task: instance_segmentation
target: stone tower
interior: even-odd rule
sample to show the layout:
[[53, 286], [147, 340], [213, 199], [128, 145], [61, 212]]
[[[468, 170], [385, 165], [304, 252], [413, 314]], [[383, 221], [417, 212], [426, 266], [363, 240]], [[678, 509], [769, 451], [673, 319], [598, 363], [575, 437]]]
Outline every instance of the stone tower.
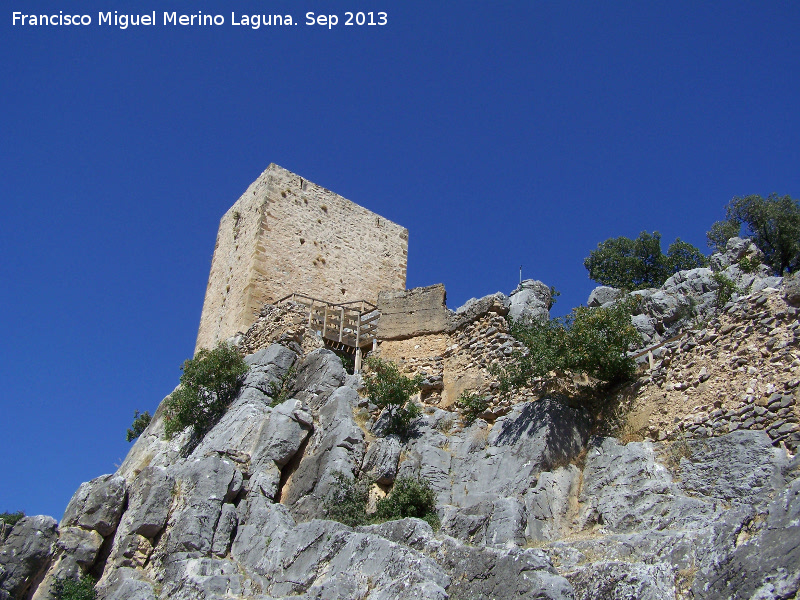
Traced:
[[334, 303], [364, 299], [376, 304], [380, 290], [405, 290], [408, 240], [408, 230], [338, 195], [272, 163], [224, 215], [220, 222], [195, 350], [213, 347], [219, 342], [247, 329], [256, 319], [262, 306], [296, 292]]

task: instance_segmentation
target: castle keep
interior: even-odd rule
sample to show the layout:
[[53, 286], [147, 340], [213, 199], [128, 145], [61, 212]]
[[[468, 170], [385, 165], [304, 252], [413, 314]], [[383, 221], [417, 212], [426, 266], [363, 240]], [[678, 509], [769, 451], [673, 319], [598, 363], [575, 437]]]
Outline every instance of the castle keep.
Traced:
[[273, 303], [295, 291], [335, 304], [363, 299], [376, 304], [380, 290], [405, 290], [408, 240], [408, 230], [338, 195], [272, 163], [224, 215], [220, 222], [195, 350], [214, 347], [217, 343], [249, 328], [255, 321], [264, 303]]

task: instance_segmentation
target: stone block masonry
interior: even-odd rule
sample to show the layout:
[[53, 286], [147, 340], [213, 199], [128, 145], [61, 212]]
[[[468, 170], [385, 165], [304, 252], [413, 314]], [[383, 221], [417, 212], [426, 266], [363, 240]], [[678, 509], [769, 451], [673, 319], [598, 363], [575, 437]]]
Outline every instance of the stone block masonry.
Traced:
[[380, 290], [405, 290], [408, 241], [408, 230], [338, 195], [272, 163], [221, 218], [198, 334], [196, 349], [213, 347], [219, 342], [246, 330], [255, 322], [264, 303], [272, 303], [294, 291], [335, 303], [364, 299], [376, 304]]

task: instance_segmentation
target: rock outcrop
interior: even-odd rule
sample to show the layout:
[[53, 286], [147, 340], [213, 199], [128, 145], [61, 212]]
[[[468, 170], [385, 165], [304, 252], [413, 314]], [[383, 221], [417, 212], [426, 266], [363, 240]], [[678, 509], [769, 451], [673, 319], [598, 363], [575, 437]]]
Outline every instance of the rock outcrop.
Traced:
[[[507, 333], [504, 315], [519, 307], [522, 315], [547, 314], [551, 290], [539, 282], [526, 282], [510, 299], [500, 293], [473, 301], [448, 315], [442, 331], [387, 343], [380, 353], [397, 360], [407, 372], [423, 372], [422, 413], [409, 437], [383, 436], [380, 413], [363, 391], [360, 377], [347, 374], [337, 354], [319, 347], [291, 318], [291, 310], [266, 311], [242, 341], [250, 368], [238, 397], [201, 441], [185, 434], [164, 440], [164, 410], [161, 406], [117, 472], [80, 485], [59, 524], [49, 517], [26, 517], [12, 527], [0, 524], [0, 599], [51, 600], [57, 579], [94, 576], [102, 600], [454, 599], [485, 598], [788, 599], [800, 594], [800, 460], [794, 453], [800, 444], [798, 310], [792, 286], [770, 287], [734, 299], [699, 327], [642, 355], [638, 381], [621, 391], [630, 412], [619, 437], [603, 435], [592, 411], [563, 394], [527, 389], [500, 403], [491, 396], [491, 381], [457, 380], [452, 373], [487, 372], [492, 361], [505, 361], [520, 347]], [[327, 499], [341, 476], [370, 480], [372, 501], [390, 492], [398, 477], [423, 477], [436, 495], [439, 530], [414, 517], [354, 528], [328, 519]], [[669, 334], [682, 299], [692, 295], [702, 307], [714, 292], [706, 269], [678, 273], [662, 289], [641, 294], [648, 309], [638, 315], [660, 338]], [[482, 417], [468, 424], [448, 399], [464, 384], [486, 390], [492, 401]], [[598, 306], [620, 299], [618, 290], [597, 288], [589, 301]], [[739, 268], [740, 247], [716, 261], [727, 269]], [[270, 314], [281, 327], [269, 326]]]

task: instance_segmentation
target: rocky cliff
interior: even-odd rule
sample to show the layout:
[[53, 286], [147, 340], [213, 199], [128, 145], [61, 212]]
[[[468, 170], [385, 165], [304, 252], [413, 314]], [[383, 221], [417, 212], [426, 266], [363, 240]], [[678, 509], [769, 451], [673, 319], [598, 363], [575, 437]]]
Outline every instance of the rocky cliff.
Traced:
[[[320, 347], [283, 312], [268, 308], [242, 343], [250, 369], [241, 391], [224, 416], [199, 443], [186, 433], [166, 441], [161, 407], [116, 473], [85, 482], [73, 496], [60, 523], [49, 517], [26, 517], [12, 527], [0, 527], [0, 599], [54, 598], [54, 581], [90, 574], [97, 578], [100, 599], [244, 599], [535, 598], [539, 599], [796, 598], [800, 587], [800, 460], [796, 455], [800, 361], [796, 283], [776, 282], [783, 288], [766, 287], [732, 302], [710, 318], [642, 357], [639, 379], [626, 390], [635, 427], [620, 438], [598, 435], [602, 430], [585, 409], [561, 395], [529, 390], [468, 425], [453, 406], [443, 407], [431, 393], [412, 436], [379, 436], [381, 419], [362, 390], [360, 377], [347, 374], [337, 354]], [[386, 493], [399, 476], [423, 476], [436, 492], [440, 529], [413, 518], [354, 528], [326, 519], [325, 502], [339, 474], [378, 480], [375, 493]], [[480, 357], [505, 356], [501, 331], [486, 331], [511, 304], [498, 294], [457, 312], [459, 325], [450, 333], [474, 350], [473, 336], [485, 335]], [[289, 399], [275, 406], [266, 392], [292, 368], [295, 373]], [[549, 309], [549, 297], [531, 304], [536, 311]], [[695, 407], [672, 415], [683, 400]]]

